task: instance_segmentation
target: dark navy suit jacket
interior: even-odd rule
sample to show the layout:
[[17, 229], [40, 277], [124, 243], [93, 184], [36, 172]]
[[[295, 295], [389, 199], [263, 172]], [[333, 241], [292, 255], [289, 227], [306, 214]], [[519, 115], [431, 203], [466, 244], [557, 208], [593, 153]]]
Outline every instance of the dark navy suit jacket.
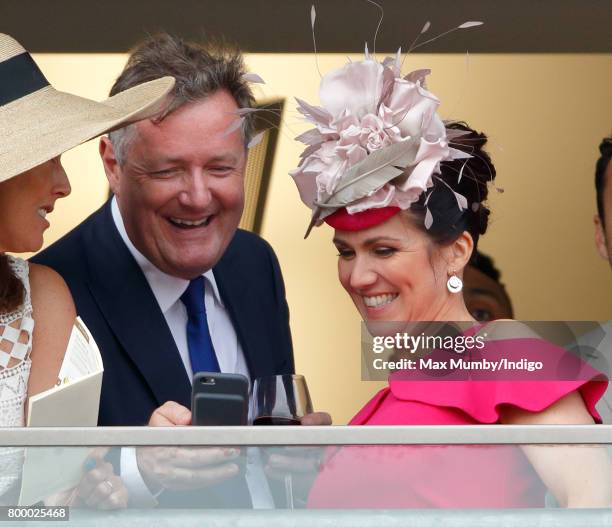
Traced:
[[[109, 201], [104, 206], [68, 234], [31, 260], [56, 270], [68, 284], [76, 305], [77, 312], [91, 331], [100, 349], [104, 364], [104, 372], [98, 425], [145, 425], [155, 408], [171, 400], [190, 408], [191, 385], [169, 328], [145, 277], [124, 243], [113, 221]], [[282, 373], [292, 373], [294, 369], [288, 310], [284, 286], [277, 259], [268, 243], [250, 232], [238, 230], [222, 258], [213, 269], [221, 296], [231, 318], [246, 359], [251, 378]]]

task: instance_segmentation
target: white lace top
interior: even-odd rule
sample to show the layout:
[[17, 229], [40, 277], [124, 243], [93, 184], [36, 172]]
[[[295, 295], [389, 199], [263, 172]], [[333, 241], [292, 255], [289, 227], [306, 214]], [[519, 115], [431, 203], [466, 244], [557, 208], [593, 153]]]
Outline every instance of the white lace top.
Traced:
[[[14, 272], [21, 280], [25, 289], [25, 296], [23, 305], [15, 311], [8, 313], [0, 313], [0, 427], [8, 427], [25, 426], [24, 408], [31, 365], [30, 355], [32, 344], [32, 334], [34, 326], [31, 301], [28, 264], [23, 260], [9, 256], [9, 263]], [[0, 502], [4, 501], [5, 494], [14, 487], [19, 479], [23, 462], [23, 448], [6, 447], [0, 449]]]

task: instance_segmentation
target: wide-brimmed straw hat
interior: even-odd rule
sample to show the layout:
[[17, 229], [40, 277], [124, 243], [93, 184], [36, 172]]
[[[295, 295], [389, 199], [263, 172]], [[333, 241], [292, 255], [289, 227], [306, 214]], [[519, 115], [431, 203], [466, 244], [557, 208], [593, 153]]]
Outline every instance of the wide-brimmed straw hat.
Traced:
[[78, 145], [103, 133], [154, 115], [163, 108], [165, 95], [174, 87], [174, 78], [166, 77], [145, 83], [122, 92], [102, 102], [98, 102], [55, 90], [49, 83], [27, 51], [12, 37], [0, 33], [0, 183], [45, 162]]

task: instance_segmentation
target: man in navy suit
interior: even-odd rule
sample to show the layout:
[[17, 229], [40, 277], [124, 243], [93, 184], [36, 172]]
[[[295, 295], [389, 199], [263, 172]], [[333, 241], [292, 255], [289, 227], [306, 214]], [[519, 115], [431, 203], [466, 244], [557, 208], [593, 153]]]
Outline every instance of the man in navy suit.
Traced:
[[[238, 109], [251, 107], [254, 103], [240, 54], [208, 50], [165, 34], [147, 40], [135, 50], [111, 91], [112, 95], [150, 79], [172, 74], [177, 82], [165, 113], [155, 120], [142, 121], [101, 140], [100, 153], [114, 197], [79, 226], [34, 259], [57, 270], [69, 285], [79, 313], [93, 334], [102, 354], [105, 368], [99, 418], [99, 425], [182, 425], [191, 423], [190, 403], [191, 383], [195, 368], [192, 320], [186, 295], [191, 294], [202, 304], [207, 359], [220, 371], [245, 374], [248, 378], [293, 372], [294, 367], [285, 290], [277, 260], [270, 246], [256, 235], [237, 229], [243, 208], [244, 197], [243, 182], [251, 125], [249, 113], [239, 122]], [[234, 449], [202, 449], [202, 460], [191, 457], [187, 465], [155, 455], [155, 449], [141, 449], [137, 455], [138, 469], [150, 491], [214, 485], [237, 474]], [[312, 414], [303, 424], [329, 424], [327, 414]]]

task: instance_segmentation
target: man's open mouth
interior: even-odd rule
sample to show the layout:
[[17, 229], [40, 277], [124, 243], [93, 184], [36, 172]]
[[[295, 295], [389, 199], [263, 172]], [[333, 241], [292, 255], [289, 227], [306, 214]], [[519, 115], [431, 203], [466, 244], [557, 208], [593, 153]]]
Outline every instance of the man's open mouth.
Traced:
[[172, 217], [168, 218], [168, 221], [174, 226], [178, 228], [185, 229], [193, 229], [201, 227], [205, 227], [209, 225], [215, 216], [214, 215], [210, 215], [199, 219], [187, 219]]

